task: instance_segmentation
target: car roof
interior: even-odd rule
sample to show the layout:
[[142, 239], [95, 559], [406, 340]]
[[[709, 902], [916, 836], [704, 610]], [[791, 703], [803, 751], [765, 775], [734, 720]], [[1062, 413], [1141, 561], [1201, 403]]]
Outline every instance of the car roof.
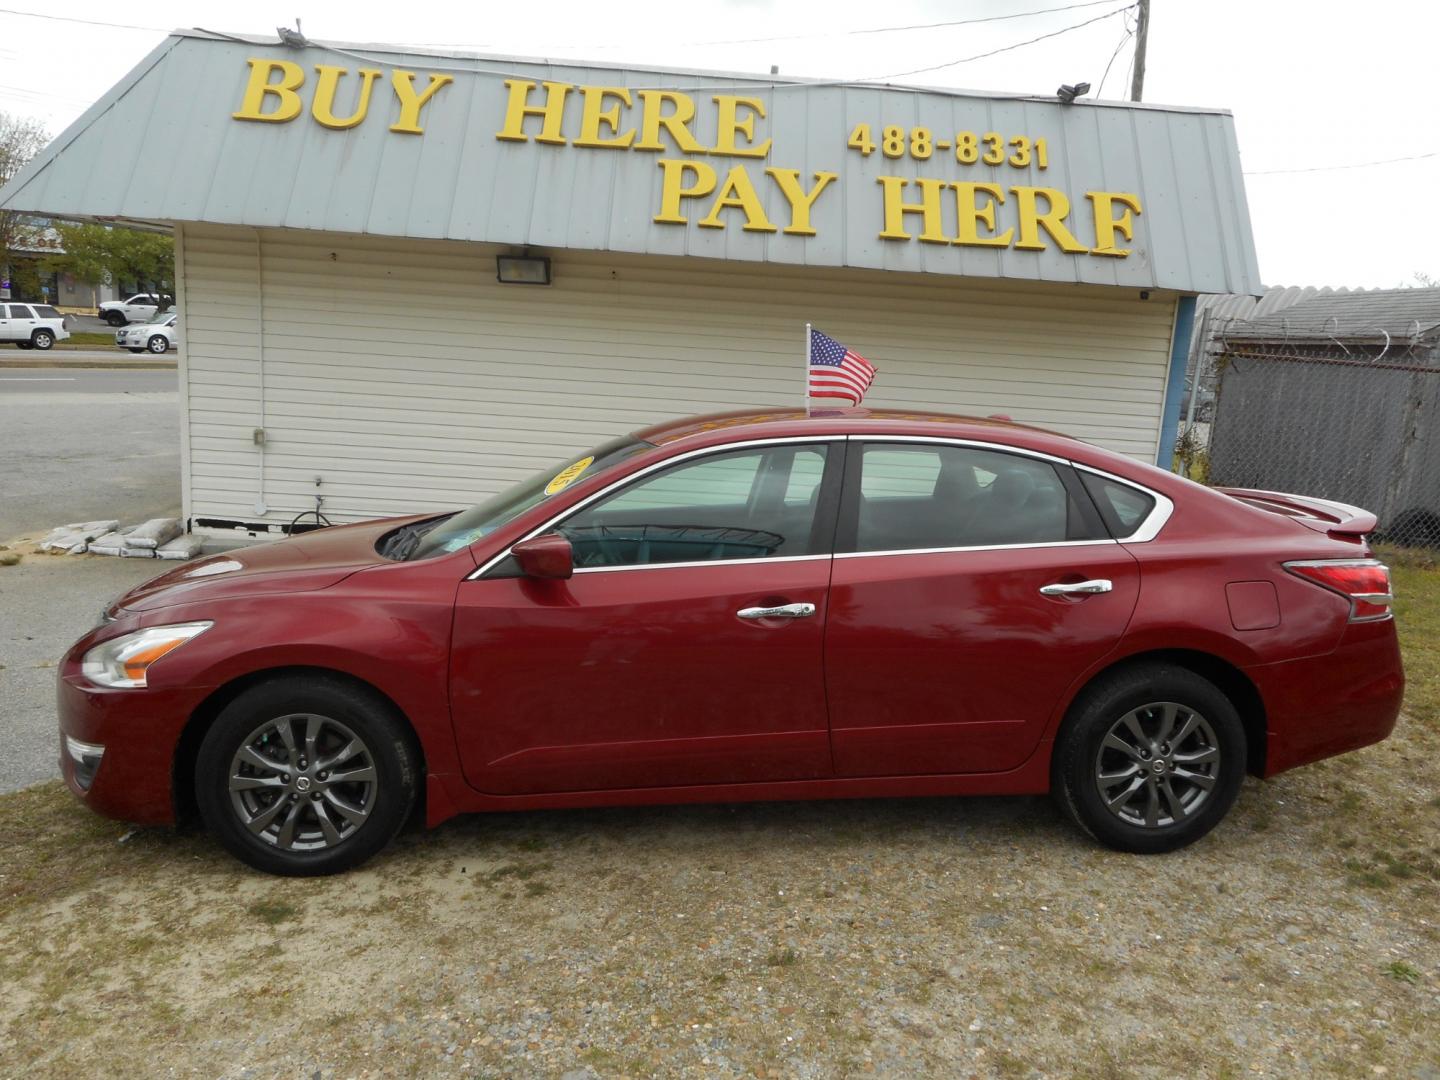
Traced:
[[689, 417], [659, 424], [635, 433], [638, 438], [660, 445], [712, 436], [720, 432], [730, 433], [732, 437], [707, 439], [714, 442], [771, 437], [846, 434], [911, 434], [1010, 442], [1020, 445], [1059, 443], [1073, 448], [1079, 441], [1064, 434], [1014, 422], [1004, 415], [980, 417], [940, 412], [850, 407], [817, 407], [810, 410], [794, 408], [724, 412]]

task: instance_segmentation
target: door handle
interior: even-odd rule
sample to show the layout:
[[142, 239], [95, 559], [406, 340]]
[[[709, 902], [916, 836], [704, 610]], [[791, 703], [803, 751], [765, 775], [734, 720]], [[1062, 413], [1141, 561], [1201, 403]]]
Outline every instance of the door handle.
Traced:
[[1038, 590], [1044, 596], [1088, 595], [1106, 593], [1113, 591], [1113, 583], [1107, 579], [1095, 579], [1071, 584], [1057, 583], [1044, 586]]
[[812, 616], [817, 609], [813, 603], [794, 603], [772, 607], [750, 607], [741, 609], [737, 612], [737, 616], [743, 619], [757, 620], [771, 618], [784, 618], [791, 619]]

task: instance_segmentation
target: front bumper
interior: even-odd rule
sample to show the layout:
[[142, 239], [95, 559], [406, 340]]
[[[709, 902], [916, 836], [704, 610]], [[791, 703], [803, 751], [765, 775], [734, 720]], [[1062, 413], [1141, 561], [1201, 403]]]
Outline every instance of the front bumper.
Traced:
[[[60, 734], [60, 768], [63, 779], [76, 797], [102, 815], [140, 824], [170, 824], [176, 820], [172, 787], [175, 750], [186, 721], [204, 696], [201, 690], [108, 689], [95, 686], [77, 674], [63, 673], [58, 681], [57, 700]], [[87, 788], [81, 766], [67, 747], [67, 739], [104, 749]]]

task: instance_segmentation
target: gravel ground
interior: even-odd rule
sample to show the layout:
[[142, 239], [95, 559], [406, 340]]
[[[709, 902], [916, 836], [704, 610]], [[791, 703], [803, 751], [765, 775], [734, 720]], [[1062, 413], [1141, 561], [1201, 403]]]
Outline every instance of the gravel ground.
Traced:
[[473, 817], [403, 836], [391, 851], [347, 877], [298, 882], [244, 871], [204, 836], [128, 828], [90, 816], [53, 783], [0, 799], [0, 1075], [87, 1076], [137, 1067], [154, 1076], [272, 1077], [415, 1076], [1381, 1076], [1440, 1078], [1440, 802], [1432, 769], [1434, 738], [1407, 723], [1390, 743], [1246, 788], [1230, 820], [1202, 843], [1170, 857], [1138, 858], [1101, 851], [1081, 840], [1042, 799], [913, 800], [534, 813]]

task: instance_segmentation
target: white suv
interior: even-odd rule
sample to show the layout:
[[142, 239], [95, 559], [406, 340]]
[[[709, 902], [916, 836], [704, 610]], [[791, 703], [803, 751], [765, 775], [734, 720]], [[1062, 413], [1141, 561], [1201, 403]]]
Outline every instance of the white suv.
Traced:
[[[99, 304], [97, 311], [98, 316], [115, 328], [134, 322], [145, 322], [155, 316], [161, 305], [162, 297], [154, 294], [145, 294], [136, 294], [125, 300], [109, 301]], [[168, 307], [171, 303], [171, 297], [163, 297]]]
[[65, 325], [65, 318], [52, 306], [8, 302], [0, 304], [0, 342], [14, 343], [20, 349], [49, 350], [56, 342], [68, 339], [71, 335]]

